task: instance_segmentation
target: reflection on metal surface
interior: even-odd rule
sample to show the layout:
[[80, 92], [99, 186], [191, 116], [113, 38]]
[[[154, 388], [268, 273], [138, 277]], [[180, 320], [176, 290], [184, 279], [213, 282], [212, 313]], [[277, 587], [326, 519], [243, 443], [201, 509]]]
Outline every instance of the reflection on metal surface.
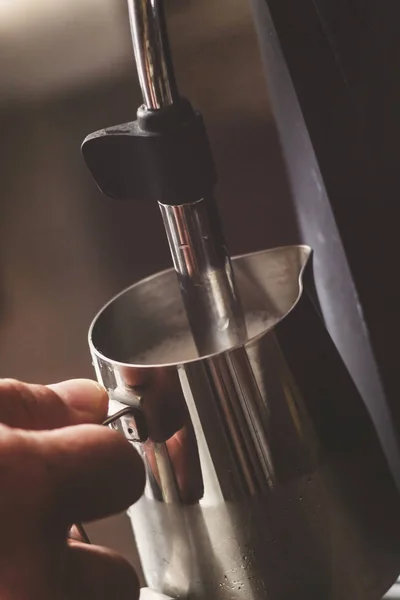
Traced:
[[231, 263], [227, 251], [217, 208], [214, 199], [202, 199], [195, 203], [173, 206], [159, 204], [167, 235], [175, 269], [177, 273], [191, 329], [199, 354], [204, 355], [213, 354], [243, 343], [246, 338], [246, 329], [243, 317], [241, 304], [236, 292]]
[[140, 84], [146, 108], [157, 109], [170, 105], [177, 100], [178, 95], [173, 68], [171, 61], [164, 16], [162, 0], [128, 0], [129, 11], [134, 50]]
[[[143, 443], [135, 443], [144, 460], [147, 473], [145, 495], [129, 511], [148, 587], [167, 596], [200, 600], [290, 600], [297, 598], [340, 600], [378, 600], [396, 578], [400, 562], [399, 526], [395, 524], [399, 500], [370, 420], [319, 318], [302, 291], [301, 278], [311, 251], [306, 246], [288, 247], [241, 257], [232, 261], [243, 306], [249, 338], [244, 347], [234, 348], [209, 356], [200, 356], [192, 338], [174, 270], [167, 271], [132, 286], [106, 306], [96, 319], [90, 331], [90, 344], [98, 378], [111, 393], [123, 389], [127, 399], [140, 395], [149, 438]], [[252, 379], [243, 360], [243, 351], [248, 359]]]
[[384, 597], [383, 600], [399, 600], [400, 598], [400, 579], [398, 579], [396, 583], [389, 591]]

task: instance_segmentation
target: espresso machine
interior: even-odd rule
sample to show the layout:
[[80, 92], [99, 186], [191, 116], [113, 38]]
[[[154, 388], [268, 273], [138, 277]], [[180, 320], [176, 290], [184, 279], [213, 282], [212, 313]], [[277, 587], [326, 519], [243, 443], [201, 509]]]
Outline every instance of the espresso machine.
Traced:
[[[237, 600], [287, 600], [294, 597], [321, 600], [379, 600], [394, 582], [400, 570], [398, 458], [394, 423], [384, 402], [378, 411], [371, 395], [375, 388], [360, 377], [362, 358], [345, 361], [357, 341], [354, 328], [346, 332], [346, 320], [357, 305], [356, 295], [340, 326], [343, 278], [324, 270], [332, 260], [318, 213], [304, 219], [304, 231], [312, 230], [318, 244], [274, 248], [233, 258], [229, 256], [215, 194], [217, 175], [202, 116], [180, 92], [174, 72], [162, 0], [128, 0], [134, 52], [144, 101], [133, 121], [97, 131], [86, 138], [81, 149], [87, 165], [101, 191], [114, 201], [158, 203], [168, 241], [174, 267], [132, 285], [114, 298], [99, 312], [89, 331], [89, 344], [96, 376], [110, 393], [109, 425], [120, 431], [138, 450], [145, 464], [147, 477], [144, 495], [129, 513], [147, 589], [170, 598]], [[280, 50], [276, 32], [271, 29], [266, 37], [262, 24], [271, 14], [256, 14], [261, 38], [272, 38], [263, 46], [267, 60]], [[323, 181], [316, 162], [310, 174], [323, 200]], [[348, 268], [345, 255], [336, 249], [340, 266]]]

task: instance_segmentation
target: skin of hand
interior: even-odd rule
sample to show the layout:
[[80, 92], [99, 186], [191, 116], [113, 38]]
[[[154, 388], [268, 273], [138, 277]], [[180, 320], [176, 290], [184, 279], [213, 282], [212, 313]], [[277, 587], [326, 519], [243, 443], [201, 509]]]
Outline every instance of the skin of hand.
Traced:
[[139, 595], [139, 585], [134, 570], [122, 557], [107, 549], [70, 539], [68, 532], [73, 524], [100, 519], [125, 510], [137, 500], [143, 492], [145, 476], [142, 461], [134, 448], [118, 433], [100, 425], [107, 413], [108, 397], [104, 389], [95, 382], [87, 380], [73, 380], [48, 386], [28, 384], [4, 379], [0, 381], [0, 464], [1, 484], [0, 507], [0, 600], [136, 600]]

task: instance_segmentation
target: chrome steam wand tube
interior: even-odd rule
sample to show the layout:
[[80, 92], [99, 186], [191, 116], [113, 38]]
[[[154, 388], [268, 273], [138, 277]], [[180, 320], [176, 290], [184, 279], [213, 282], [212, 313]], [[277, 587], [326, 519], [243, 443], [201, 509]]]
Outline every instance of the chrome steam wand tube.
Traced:
[[[178, 275], [185, 306], [195, 341], [200, 355], [209, 354], [242, 344], [246, 339], [245, 325], [239, 298], [235, 286], [231, 262], [227, 250], [217, 206], [211, 189], [209, 194], [194, 201], [176, 205], [159, 203], [175, 269]], [[179, 95], [170, 52], [162, 1], [128, 0], [132, 37], [138, 75], [146, 110], [158, 110], [178, 102]]]
[[228, 254], [216, 205], [213, 197], [201, 199], [193, 203], [176, 206], [160, 204], [161, 211], [175, 269], [178, 275], [182, 296], [193, 336], [200, 355], [209, 355], [238, 346], [246, 340], [246, 330], [240, 300], [237, 293], [230, 259]]
[[149, 109], [160, 109], [178, 101], [179, 97], [170, 51], [162, 2], [158, 0], [128, 0], [129, 13], [133, 45], [139, 81], [145, 106]]

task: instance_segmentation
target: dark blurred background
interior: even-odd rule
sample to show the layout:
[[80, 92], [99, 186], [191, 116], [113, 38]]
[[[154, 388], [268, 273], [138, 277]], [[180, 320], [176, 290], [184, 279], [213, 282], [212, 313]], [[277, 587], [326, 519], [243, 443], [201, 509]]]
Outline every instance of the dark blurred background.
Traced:
[[[133, 57], [125, 0], [0, 0], [0, 180], [1, 184], [0, 255], [0, 376], [47, 383], [70, 377], [94, 376], [87, 346], [87, 329], [97, 310], [115, 293], [142, 277], [169, 266], [171, 262], [157, 206], [113, 202], [101, 196], [87, 172], [80, 154], [80, 143], [87, 134], [99, 128], [132, 120], [141, 101]], [[166, 2], [171, 39], [180, 89], [204, 113], [219, 171], [218, 194], [230, 250], [235, 254], [298, 241], [286, 177], [270, 107], [249, 5], [243, 0], [170, 0]], [[123, 516], [90, 528], [95, 540], [117, 548], [135, 562], [130, 527]]]

